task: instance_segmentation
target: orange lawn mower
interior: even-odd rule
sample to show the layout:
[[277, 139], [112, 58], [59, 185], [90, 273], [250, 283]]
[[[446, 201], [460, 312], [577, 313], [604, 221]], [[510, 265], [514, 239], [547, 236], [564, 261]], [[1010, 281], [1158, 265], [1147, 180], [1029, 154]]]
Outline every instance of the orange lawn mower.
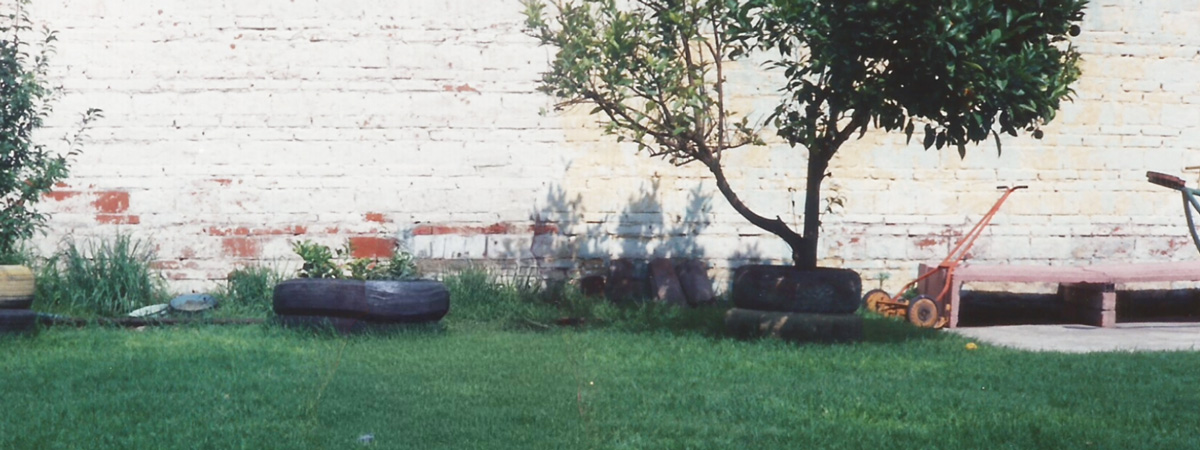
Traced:
[[[924, 265], [920, 266], [923, 272], [918, 278], [907, 284], [894, 297], [881, 289], [875, 289], [867, 292], [863, 298], [863, 304], [868, 309], [889, 317], [902, 317], [917, 326], [928, 328], [943, 328], [949, 321], [950, 314], [947, 298], [950, 291], [954, 272], [979, 237], [1008, 197], [1017, 190], [1027, 188], [1023, 185], [1014, 187], [1000, 186], [1004, 193], [987, 213], [956, 245], [950, 253], [940, 264], [926, 271]], [[937, 291], [936, 298], [925, 295]]]

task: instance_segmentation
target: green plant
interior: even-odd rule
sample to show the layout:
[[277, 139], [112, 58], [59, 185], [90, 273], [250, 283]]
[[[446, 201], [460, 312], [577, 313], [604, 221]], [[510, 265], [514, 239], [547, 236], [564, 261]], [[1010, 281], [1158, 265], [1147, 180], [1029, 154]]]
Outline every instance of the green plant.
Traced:
[[155, 257], [152, 244], [120, 234], [111, 239], [90, 240], [82, 243], [67, 239], [62, 250], [49, 258], [38, 268], [36, 301], [40, 308], [58, 311], [106, 316], [124, 315], [136, 308], [165, 301], [168, 297], [162, 276], [151, 267]]
[[[994, 138], [999, 149], [999, 132], [1015, 136], [1021, 128], [1040, 139], [1040, 126], [1051, 121], [1079, 75], [1079, 55], [1066, 41], [1078, 33], [1085, 0], [1012, 1], [966, 0], [919, 2], [900, 0], [859, 0], [836, 2], [809, 0], [652, 0], [629, 2], [604, 0], [524, 0], [527, 32], [555, 52], [539, 89], [563, 101], [559, 107], [585, 104], [604, 119], [607, 132], [635, 142], [641, 150], [679, 165], [698, 162], [710, 171], [722, 196], [749, 222], [780, 237], [790, 246], [796, 266], [816, 266], [821, 208], [821, 187], [831, 160], [844, 143], [872, 127], [888, 131], [903, 129], [910, 140], [917, 127], [923, 127], [925, 148], [955, 146], [963, 157], [967, 144]], [[802, 231], [797, 232], [781, 219], [757, 214], [738, 197], [726, 176], [722, 158], [727, 150], [761, 143], [758, 129], [735, 115], [726, 93], [728, 63], [751, 54], [772, 58], [766, 65], [782, 72], [784, 83], [778, 87], [784, 98], [767, 120], [784, 140], [808, 151]]]
[[304, 261], [297, 275], [304, 278], [340, 278], [342, 274], [338, 263], [334, 261], [335, 256], [334, 251], [327, 246], [307, 241], [293, 242], [293, 251]]
[[36, 211], [35, 206], [56, 183], [68, 176], [68, 158], [77, 155], [81, 150], [82, 137], [89, 123], [103, 115], [99, 109], [89, 109], [83, 114], [80, 125], [74, 136], [67, 140], [67, 155], [56, 154], [34, 140], [45, 119], [52, 110], [51, 104], [60, 92], [47, 78], [49, 57], [54, 51], [53, 43], [58, 39], [54, 31], [43, 27], [43, 37], [34, 48], [20, 38], [34, 28], [24, 9], [29, 0], [17, 0], [10, 12], [0, 20], [0, 254], [11, 254], [21, 240], [30, 238], [46, 221], [46, 214]]
[[384, 260], [365, 258], [353, 258], [353, 246], [349, 241], [341, 248], [333, 249], [325, 245], [307, 241], [293, 242], [293, 250], [303, 260], [303, 264], [297, 275], [303, 278], [346, 278], [358, 280], [409, 280], [418, 278], [420, 275], [413, 256], [397, 245], [391, 257]]
[[273, 294], [275, 285], [281, 281], [283, 276], [280, 272], [269, 267], [257, 266], [250, 266], [236, 269], [228, 274], [225, 284], [217, 293], [221, 308], [225, 313], [231, 311], [235, 315], [266, 315], [272, 311]]

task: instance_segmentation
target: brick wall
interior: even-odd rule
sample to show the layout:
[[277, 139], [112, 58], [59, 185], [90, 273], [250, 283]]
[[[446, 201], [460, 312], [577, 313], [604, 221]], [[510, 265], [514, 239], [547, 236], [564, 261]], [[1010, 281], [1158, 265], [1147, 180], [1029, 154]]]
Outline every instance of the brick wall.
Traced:
[[[64, 236], [110, 235], [119, 231], [156, 241], [161, 265], [177, 290], [205, 289], [241, 263], [295, 264], [288, 242], [307, 238], [335, 245], [351, 238], [364, 255], [387, 254], [389, 239], [399, 238], [431, 268], [456, 260], [507, 267], [590, 268], [612, 255], [706, 257], [721, 278], [728, 267], [754, 260], [783, 261], [789, 252], [781, 242], [745, 222], [726, 205], [703, 170], [646, 158], [602, 135], [585, 110], [554, 113], [552, 101], [533, 90], [549, 54], [522, 34], [519, 1], [280, 0], [246, 1], [36, 0], [32, 16], [60, 32], [54, 75], [66, 89], [46, 138], [60, 137], [87, 106], [105, 110], [67, 182], [51, 195], [51, 233], [37, 243], [47, 252]], [[925, 151], [898, 135], [871, 134], [846, 146], [834, 161], [827, 194], [845, 198], [845, 206], [824, 217], [823, 263], [857, 269], [869, 280], [890, 273], [892, 289], [914, 272], [917, 262], [937, 259], [997, 198], [996, 184], [1028, 184], [1031, 188], [1014, 195], [970, 256], [989, 263], [1047, 264], [1195, 259], [1175, 195], [1143, 181], [1146, 169], [1179, 174], [1184, 166], [1200, 165], [1200, 18], [1200, 1], [1153, 2], [1103, 0], [1090, 3], [1078, 46], [1086, 58], [1076, 101], [1067, 105], [1042, 140], [1005, 138], [1000, 157], [993, 144], [971, 148], [965, 161], [953, 151]], [[740, 152], [729, 165], [735, 187], [759, 212], [799, 225], [805, 152], [779, 144]], [[770, 75], [745, 68], [734, 73], [738, 106], [772, 106]]]

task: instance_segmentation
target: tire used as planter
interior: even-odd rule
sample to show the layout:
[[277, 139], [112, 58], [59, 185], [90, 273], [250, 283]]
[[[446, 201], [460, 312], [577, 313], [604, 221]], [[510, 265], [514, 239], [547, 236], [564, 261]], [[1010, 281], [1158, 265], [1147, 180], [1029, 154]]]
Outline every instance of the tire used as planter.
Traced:
[[732, 292], [733, 301], [736, 307], [744, 309], [796, 313], [831, 314], [850, 314], [858, 310], [861, 300], [861, 277], [856, 272], [847, 269], [827, 268], [804, 269], [788, 266], [749, 265], [740, 267], [734, 273]]
[[736, 337], [745, 339], [749, 338], [772, 337], [795, 342], [807, 342], [836, 343], [861, 341], [863, 334], [863, 320], [861, 316], [853, 314], [809, 314], [763, 311], [734, 308], [728, 311], [725, 316], [725, 324], [727, 332]]
[[35, 288], [33, 271], [27, 267], [16, 265], [0, 266], [0, 309], [27, 309], [32, 305]]
[[273, 301], [275, 313], [281, 315], [320, 316], [367, 320], [378, 322], [410, 323], [439, 321], [449, 310], [450, 300], [449, 292], [442, 283], [435, 281], [369, 281], [326, 279], [294, 279], [282, 282], [275, 287]]
[[361, 319], [339, 317], [296, 315], [277, 315], [275, 319], [281, 325], [291, 328], [300, 328], [316, 330], [332, 330], [340, 334], [357, 334], [370, 331], [383, 332], [394, 330], [410, 324], [402, 323], [386, 323], [374, 322]]
[[0, 309], [0, 335], [23, 333], [29, 333], [35, 331], [38, 317], [37, 313], [26, 309]]

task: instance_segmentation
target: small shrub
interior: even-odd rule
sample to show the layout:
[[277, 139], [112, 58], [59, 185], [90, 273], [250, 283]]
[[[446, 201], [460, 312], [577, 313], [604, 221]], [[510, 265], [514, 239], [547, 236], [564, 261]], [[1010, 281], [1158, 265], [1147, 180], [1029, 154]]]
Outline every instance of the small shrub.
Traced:
[[38, 268], [36, 300], [40, 308], [67, 312], [109, 316], [123, 315], [139, 307], [165, 302], [168, 298], [163, 277], [150, 267], [155, 259], [153, 247], [149, 242], [133, 239], [126, 235], [118, 235], [114, 238], [78, 243], [73, 240], [66, 241], [63, 249], [48, 259]]
[[562, 316], [555, 305], [545, 300], [538, 290], [528, 283], [507, 284], [499, 281], [495, 276], [484, 270], [475, 267], [446, 277], [443, 281], [450, 293], [453, 304], [451, 315], [454, 320], [462, 320], [474, 322], [499, 322], [508, 324], [529, 325], [544, 324]]
[[383, 260], [367, 258], [352, 258], [353, 248], [350, 242], [335, 250], [327, 246], [309, 241], [293, 242], [293, 250], [304, 262], [297, 275], [302, 278], [342, 278], [360, 280], [412, 280], [420, 277], [413, 255], [405, 251], [398, 245], [390, 258]]
[[489, 323], [528, 329], [550, 329], [565, 325], [592, 327], [603, 327], [636, 332], [700, 333], [711, 336], [720, 336], [723, 332], [723, 315], [730, 305], [723, 303], [695, 308], [680, 307], [654, 302], [635, 302], [619, 305], [601, 297], [585, 297], [576, 286], [564, 283], [544, 283], [535, 276], [517, 277], [511, 281], [506, 282], [484, 270], [472, 268], [447, 277], [443, 280], [451, 294], [454, 306], [448, 320], [476, 323]]
[[283, 276], [279, 271], [268, 267], [258, 266], [251, 266], [236, 269], [227, 276], [226, 283], [216, 294], [221, 308], [226, 314], [240, 316], [266, 316], [272, 311], [274, 287], [282, 280]]
[[56, 183], [68, 176], [68, 159], [80, 153], [83, 134], [89, 123], [101, 117], [102, 113], [97, 109], [89, 109], [83, 115], [78, 130], [73, 137], [67, 139], [66, 155], [57, 154], [34, 140], [46, 119], [51, 114], [53, 102], [62, 91], [48, 80], [49, 58], [54, 51], [53, 43], [58, 39], [54, 31], [43, 29], [43, 38], [33, 47], [20, 36], [33, 30], [33, 25], [23, 9], [28, 0], [18, 0], [9, 14], [0, 17], [0, 254], [12, 254], [22, 240], [29, 238], [45, 224], [47, 216], [34, 207]]

